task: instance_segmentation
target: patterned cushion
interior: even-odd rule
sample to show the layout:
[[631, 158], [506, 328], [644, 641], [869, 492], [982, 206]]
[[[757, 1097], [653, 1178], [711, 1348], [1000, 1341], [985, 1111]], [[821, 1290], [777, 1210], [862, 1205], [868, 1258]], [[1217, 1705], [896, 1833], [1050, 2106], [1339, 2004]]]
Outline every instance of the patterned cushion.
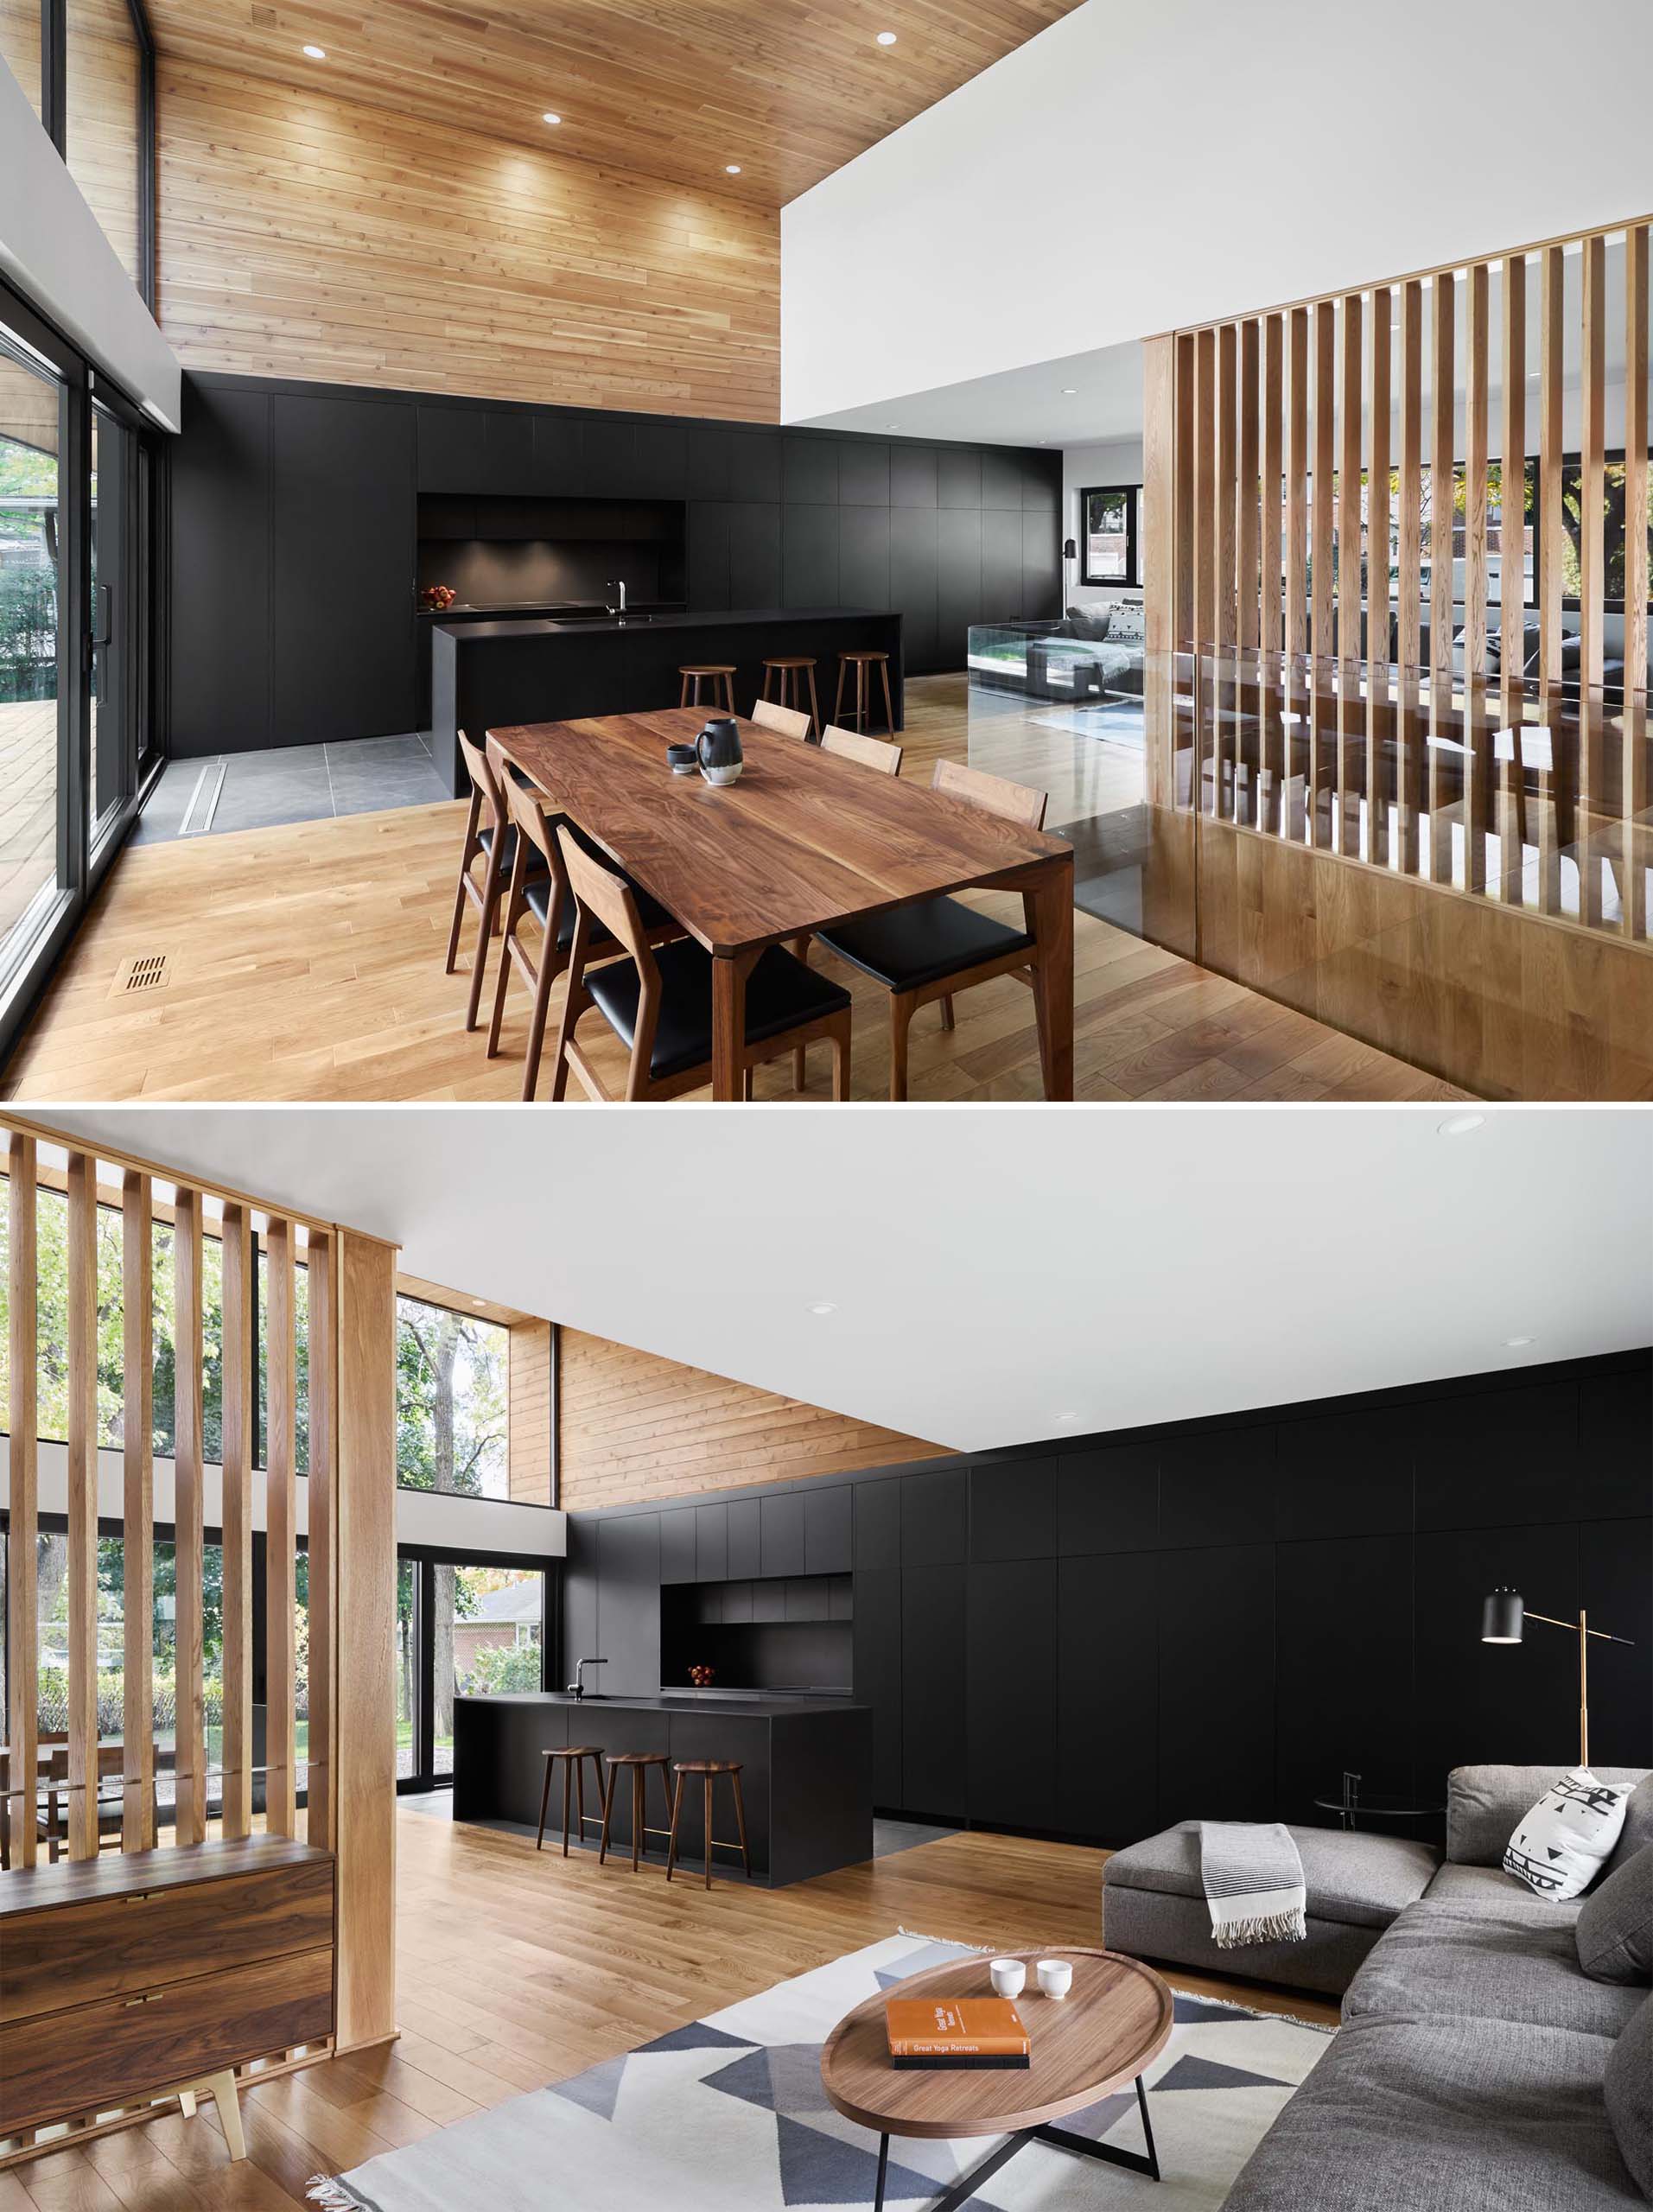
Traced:
[[1503, 1867], [1544, 1898], [1565, 1899], [1582, 1895], [1599, 1872], [1618, 1841], [1632, 1784], [1604, 1782], [1583, 1767], [1561, 1777], [1518, 1821], [1503, 1857]]
[[1141, 602], [1119, 601], [1113, 603], [1109, 634], [1111, 640], [1116, 643], [1142, 645], [1146, 639], [1145, 612]]

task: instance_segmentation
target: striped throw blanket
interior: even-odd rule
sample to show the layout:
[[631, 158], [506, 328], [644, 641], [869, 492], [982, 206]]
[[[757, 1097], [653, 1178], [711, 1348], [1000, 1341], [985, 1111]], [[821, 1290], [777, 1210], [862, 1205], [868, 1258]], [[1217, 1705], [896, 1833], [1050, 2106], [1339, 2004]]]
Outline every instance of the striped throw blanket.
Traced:
[[1201, 1874], [1216, 1946], [1225, 1949], [1264, 1943], [1300, 1942], [1307, 1940], [1305, 1884], [1299, 1852], [1287, 1829], [1281, 1824], [1206, 1822], [1201, 1822]]

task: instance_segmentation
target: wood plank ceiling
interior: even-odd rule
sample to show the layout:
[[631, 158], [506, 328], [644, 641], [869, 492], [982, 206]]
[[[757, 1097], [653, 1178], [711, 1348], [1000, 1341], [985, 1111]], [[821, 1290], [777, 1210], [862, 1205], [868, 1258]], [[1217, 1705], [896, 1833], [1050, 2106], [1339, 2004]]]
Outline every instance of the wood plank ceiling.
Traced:
[[[149, 0], [158, 48], [166, 57], [211, 64], [419, 118], [777, 207], [802, 193], [1076, 8], [1080, 0], [525, 0], [487, 9], [409, 0]], [[325, 61], [305, 57], [306, 44], [321, 47]], [[881, 31], [896, 34], [893, 47], [876, 42]]]

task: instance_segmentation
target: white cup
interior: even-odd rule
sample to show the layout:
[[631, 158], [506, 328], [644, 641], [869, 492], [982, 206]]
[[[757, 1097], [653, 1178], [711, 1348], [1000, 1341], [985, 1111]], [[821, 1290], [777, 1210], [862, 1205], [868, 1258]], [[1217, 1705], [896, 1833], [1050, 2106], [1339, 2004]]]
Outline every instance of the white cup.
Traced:
[[990, 1961], [989, 1970], [993, 1988], [1000, 1999], [1013, 1999], [1020, 1994], [1026, 1983], [1026, 1967], [1021, 1961], [1011, 1958], [1000, 1958]]
[[1059, 1959], [1045, 1959], [1037, 1962], [1037, 1974], [1039, 1988], [1047, 1998], [1059, 2000], [1065, 1998], [1071, 1986], [1072, 1970], [1071, 1963]]

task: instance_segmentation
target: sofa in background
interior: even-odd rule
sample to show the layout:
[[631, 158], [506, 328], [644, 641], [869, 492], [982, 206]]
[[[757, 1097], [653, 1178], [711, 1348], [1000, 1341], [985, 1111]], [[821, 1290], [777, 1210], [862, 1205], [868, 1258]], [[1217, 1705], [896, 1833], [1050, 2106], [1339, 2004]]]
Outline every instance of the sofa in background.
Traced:
[[1340, 2031], [1248, 2163], [1225, 2202], [1228, 2212], [1588, 2212], [1646, 2202], [1637, 2177], [1653, 2177], [1652, 2115], [1640, 2059], [1653, 2045], [1653, 1991], [1632, 1960], [1633, 1981], [1596, 1979], [1580, 1964], [1579, 1915], [1607, 1880], [1636, 1861], [1635, 1883], [1652, 1878], [1653, 1783], [1645, 1770], [1594, 1769], [1600, 1779], [1636, 1781], [1618, 1845], [1585, 1900], [1542, 1901], [1498, 1865], [1513, 1828], [1562, 1770], [1484, 1766], [1458, 1770], [1449, 1782], [1446, 1844], [1415, 1895], [1391, 1911], [1395, 1894], [1417, 1879], [1420, 1847], [1379, 1837], [1295, 1828], [1308, 1894], [1310, 1942], [1225, 1952], [1192, 1942], [1186, 1868], [1198, 1878], [1198, 1837], [1191, 1823], [1116, 1855], [1104, 1868], [1104, 1940], [1112, 1948], [1230, 1973], [1237, 1968], [1314, 1989], [1331, 1988], [1351, 1960]]

